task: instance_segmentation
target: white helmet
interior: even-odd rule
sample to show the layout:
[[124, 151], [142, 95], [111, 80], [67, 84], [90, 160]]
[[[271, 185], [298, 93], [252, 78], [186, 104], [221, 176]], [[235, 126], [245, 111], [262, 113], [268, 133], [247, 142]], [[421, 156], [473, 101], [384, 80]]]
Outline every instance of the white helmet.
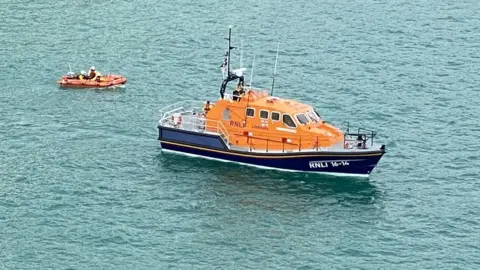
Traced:
[[89, 69], [94, 70], [95, 70], [95, 67], [93, 66]]
[[86, 75], [86, 73], [83, 69], [80, 73], [82, 75]]

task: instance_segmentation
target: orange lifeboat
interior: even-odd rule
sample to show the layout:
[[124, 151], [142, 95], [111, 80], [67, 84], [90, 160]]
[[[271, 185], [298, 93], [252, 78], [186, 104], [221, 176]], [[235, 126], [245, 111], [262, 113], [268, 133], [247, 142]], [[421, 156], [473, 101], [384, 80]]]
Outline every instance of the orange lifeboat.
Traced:
[[89, 79], [82, 79], [77, 76], [73, 74], [69, 73], [68, 75], [64, 75], [57, 82], [61, 87], [68, 88], [105, 88], [118, 86], [123, 85], [127, 82], [126, 78], [120, 75], [113, 75], [111, 74], [100, 76], [93, 80]]
[[[273, 82], [272, 89], [253, 88], [249, 85], [245, 85], [243, 73], [246, 68], [230, 69], [231, 35], [231, 29], [229, 29], [228, 46], [224, 61], [221, 66], [224, 74], [220, 89], [220, 100], [213, 102], [207, 101], [203, 108], [200, 100], [186, 100], [171, 104], [161, 109], [157, 127], [158, 135], [162, 151], [182, 154], [276, 170], [368, 177], [386, 151], [384, 144], [374, 143], [375, 131], [361, 128], [350, 133], [350, 126], [344, 131], [323, 119], [313, 105], [292, 99], [273, 96]], [[231, 93], [225, 93], [228, 83], [235, 80], [239, 80]]]

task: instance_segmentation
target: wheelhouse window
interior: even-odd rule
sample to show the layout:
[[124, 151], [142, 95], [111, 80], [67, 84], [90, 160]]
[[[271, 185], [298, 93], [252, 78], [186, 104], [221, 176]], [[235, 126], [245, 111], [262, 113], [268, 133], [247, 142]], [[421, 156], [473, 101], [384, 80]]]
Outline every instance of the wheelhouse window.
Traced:
[[314, 112], [310, 111], [307, 112], [308, 117], [313, 121], [311, 122], [318, 122], [319, 120], [317, 116], [316, 116]]
[[280, 113], [276, 112], [272, 112], [271, 115], [272, 122], [273, 121], [279, 121], [280, 119]]
[[263, 119], [268, 119], [269, 112], [265, 110], [261, 110], [260, 113], [260, 118]]
[[309, 121], [307, 117], [303, 114], [297, 114], [296, 117], [299, 123], [302, 124], [308, 124]]
[[227, 107], [223, 112], [222, 116], [223, 118], [223, 120], [230, 120], [230, 111]]
[[246, 111], [246, 115], [249, 117], [254, 117], [255, 113], [255, 110], [252, 108], [247, 108]]
[[313, 120], [311, 121], [317, 122], [321, 121], [321, 118], [319, 114], [314, 110], [312, 111], [308, 111], [307, 114], [310, 118], [311, 119]]
[[296, 125], [290, 115], [286, 114], [283, 114], [283, 119], [282, 119], [284, 124], [289, 127], [296, 127]]

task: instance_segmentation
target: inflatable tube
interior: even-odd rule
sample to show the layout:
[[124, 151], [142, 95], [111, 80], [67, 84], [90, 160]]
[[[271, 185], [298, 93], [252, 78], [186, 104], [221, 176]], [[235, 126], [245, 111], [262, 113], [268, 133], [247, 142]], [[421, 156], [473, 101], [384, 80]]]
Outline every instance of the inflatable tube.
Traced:
[[56, 82], [62, 87], [69, 88], [103, 88], [112, 87], [125, 84], [127, 82], [126, 78], [119, 75], [108, 75], [104, 76], [100, 76], [100, 80], [81, 79], [74, 79], [64, 76]]

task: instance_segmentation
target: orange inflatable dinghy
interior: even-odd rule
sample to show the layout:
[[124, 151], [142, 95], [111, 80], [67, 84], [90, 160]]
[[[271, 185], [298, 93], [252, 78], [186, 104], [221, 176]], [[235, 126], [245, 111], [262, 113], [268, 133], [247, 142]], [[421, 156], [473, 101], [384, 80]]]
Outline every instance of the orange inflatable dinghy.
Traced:
[[59, 80], [57, 82], [61, 87], [70, 88], [104, 88], [113, 87], [125, 84], [127, 80], [125, 77], [118, 75], [112, 75], [98, 76], [95, 80], [85, 79], [81, 79], [77, 76], [73, 76], [65, 75]]

